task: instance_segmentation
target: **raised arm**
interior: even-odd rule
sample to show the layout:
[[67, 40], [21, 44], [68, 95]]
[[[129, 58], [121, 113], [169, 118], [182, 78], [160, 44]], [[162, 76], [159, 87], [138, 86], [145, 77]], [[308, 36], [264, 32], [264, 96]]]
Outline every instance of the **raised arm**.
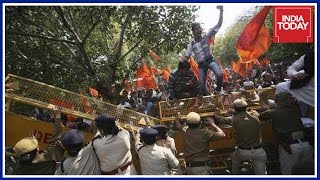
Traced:
[[218, 135], [221, 139], [222, 138], [226, 137], [225, 133], [222, 131], [223, 130], [219, 128], [214, 122], [212, 118], [207, 118], [207, 121], [208, 123]]
[[221, 27], [222, 26], [223, 18], [223, 6], [217, 6], [217, 9], [221, 10], [220, 11], [219, 19], [217, 24], [211, 29], [210, 30], [208, 33], [208, 35], [210, 38], [214, 36], [218, 31]]

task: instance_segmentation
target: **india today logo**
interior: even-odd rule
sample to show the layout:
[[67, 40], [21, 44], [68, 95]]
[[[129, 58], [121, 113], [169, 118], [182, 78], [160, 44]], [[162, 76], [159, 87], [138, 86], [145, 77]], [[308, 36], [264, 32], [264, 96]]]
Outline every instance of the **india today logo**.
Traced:
[[313, 43], [313, 25], [314, 27], [313, 20], [313, 6], [277, 6], [273, 8], [274, 16], [274, 34], [273, 41], [276, 43]]

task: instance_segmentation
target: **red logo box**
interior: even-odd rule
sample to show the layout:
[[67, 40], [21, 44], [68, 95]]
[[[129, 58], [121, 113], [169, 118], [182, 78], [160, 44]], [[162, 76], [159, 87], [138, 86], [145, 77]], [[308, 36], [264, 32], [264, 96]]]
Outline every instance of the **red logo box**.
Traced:
[[274, 25], [273, 23], [274, 30], [273, 39], [274, 43], [313, 43], [314, 39], [312, 38], [314, 37], [313, 30], [314, 32], [313, 25], [314, 27], [313, 20], [313, 6], [273, 6], [274, 18]]

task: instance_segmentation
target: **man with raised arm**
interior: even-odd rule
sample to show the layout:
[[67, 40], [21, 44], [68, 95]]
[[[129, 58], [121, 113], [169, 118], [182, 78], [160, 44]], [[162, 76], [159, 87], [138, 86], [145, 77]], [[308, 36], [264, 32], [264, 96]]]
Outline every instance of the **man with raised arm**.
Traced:
[[223, 79], [222, 72], [216, 60], [214, 59], [212, 54], [210, 41], [213, 38], [220, 28], [222, 24], [223, 18], [223, 6], [217, 6], [217, 10], [218, 8], [220, 10], [220, 14], [218, 24], [211, 29], [210, 29], [208, 33], [203, 36], [202, 35], [202, 28], [200, 24], [201, 23], [192, 23], [192, 27], [191, 27], [194, 39], [190, 42], [187, 48], [185, 55], [183, 55], [182, 60], [188, 61], [193, 52], [195, 56], [195, 58], [199, 67], [199, 79], [202, 95], [207, 95], [206, 86], [206, 78], [208, 69], [212, 70], [214, 73], [216, 77], [217, 81], [217, 86], [216, 91], [220, 94], [221, 94], [221, 90]]

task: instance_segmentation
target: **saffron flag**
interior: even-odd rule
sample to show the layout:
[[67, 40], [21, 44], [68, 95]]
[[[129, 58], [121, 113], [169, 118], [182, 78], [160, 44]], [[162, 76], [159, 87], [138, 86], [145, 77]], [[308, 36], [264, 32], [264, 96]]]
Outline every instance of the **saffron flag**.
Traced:
[[259, 66], [260, 64], [258, 60], [256, 59], [254, 60], [249, 63], [245, 63], [246, 71], [248, 71], [254, 67], [255, 65]]
[[160, 61], [160, 57], [152, 50], [150, 50], [149, 55], [153, 60], [157, 62]]
[[236, 49], [242, 63], [247, 63], [256, 59], [268, 49], [270, 44], [270, 35], [268, 30], [265, 26], [264, 24], [266, 17], [268, 13], [271, 8], [271, 6], [265, 6], [247, 25], [239, 37], [236, 43]]
[[146, 88], [146, 89], [149, 88], [156, 89], [157, 87], [156, 81], [155, 80], [148, 67], [144, 62], [141, 67], [137, 69], [137, 78], [136, 87], [137, 89]]
[[89, 91], [92, 96], [97, 97], [99, 96], [99, 94], [97, 90], [91, 87], [89, 87]]
[[163, 79], [165, 79], [167, 82], [169, 80], [170, 72], [166, 71], [168, 70], [163, 69], [162, 71], [162, 75]]
[[195, 61], [192, 56], [191, 56], [189, 60], [189, 63], [193, 72], [198, 80], [199, 80], [199, 69], [198, 65]]
[[236, 61], [231, 61], [231, 67], [233, 71], [243, 77], [246, 77], [246, 67], [244, 63], [240, 63], [240, 61], [234, 62]]
[[170, 73], [172, 72], [172, 70], [171, 65], [169, 65], [164, 69]]

